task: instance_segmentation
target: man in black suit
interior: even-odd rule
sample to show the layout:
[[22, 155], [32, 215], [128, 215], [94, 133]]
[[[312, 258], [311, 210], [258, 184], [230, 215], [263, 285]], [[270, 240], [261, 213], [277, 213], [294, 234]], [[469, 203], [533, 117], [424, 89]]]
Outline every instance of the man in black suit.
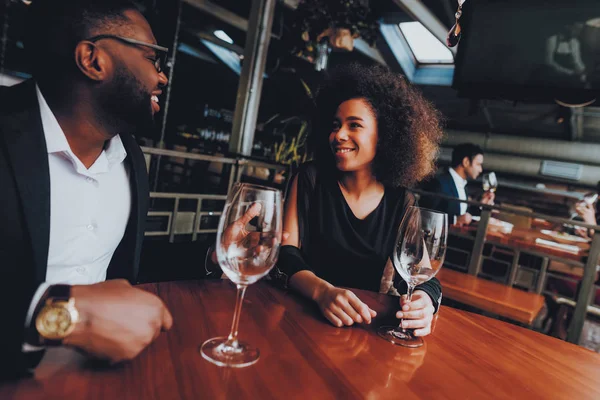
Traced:
[[[438, 175], [434, 178], [423, 185], [423, 190], [429, 192], [441, 194], [462, 200], [467, 200], [466, 190], [465, 189], [468, 179], [475, 180], [483, 170], [483, 150], [479, 146], [468, 143], [456, 145], [453, 151], [451, 166], [448, 170]], [[424, 207], [444, 212], [448, 214], [449, 223], [454, 223], [458, 225], [467, 225], [471, 223], [472, 219], [472, 215], [468, 211], [468, 204], [443, 198], [423, 195], [420, 200], [420, 205]], [[495, 196], [493, 192], [485, 192], [480, 202], [487, 204], [493, 204]]]
[[29, 35], [26, 46], [34, 65], [34, 79], [10, 88], [0, 88], [0, 269], [4, 286], [1, 292], [3, 339], [0, 343], [0, 377], [17, 376], [38, 363], [44, 347], [59, 345], [71, 346], [94, 356], [112, 361], [132, 359], [164, 330], [172, 326], [172, 317], [162, 301], [153, 294], [131, 287], [137, 276], [149, 193], [145, 160], [131, 133], [152, 126], [154, 114], [159, 111], [158, 97], [168, 80], [161, 70], [161, 56], [167, 49], [158, 46], [148, 23], [132, 4], [121, 0], [35, 0], [30, 7]]

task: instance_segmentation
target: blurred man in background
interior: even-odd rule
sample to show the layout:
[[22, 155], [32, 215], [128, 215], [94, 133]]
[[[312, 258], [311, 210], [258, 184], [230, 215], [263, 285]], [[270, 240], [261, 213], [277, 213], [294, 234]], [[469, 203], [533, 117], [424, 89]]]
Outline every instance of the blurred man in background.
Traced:
[[[436, 193], [462, 200], [468, 200], [467, 194], [465, 189], [469, 179], [474, 180], [482, 173], [484, 160], [483, 151], [480, 147], [474, 144], [467, 143], [456, 146], [453, 151], [451, 164], [450, 168], [427, 182], [421, 188], [428, 192]], [[440, 197], [423, 195], [420, 200], [420, 206], [444, 212], [448, 214], [448, 220], [450, 224], [467, 225], [471, 223], [472, 219], [472, 214], [468, 212], [469, 209], [468, 204]], [[495, 194], [490, 191], [486, 191], [480, 201], [485, 204], [493, 204]]]

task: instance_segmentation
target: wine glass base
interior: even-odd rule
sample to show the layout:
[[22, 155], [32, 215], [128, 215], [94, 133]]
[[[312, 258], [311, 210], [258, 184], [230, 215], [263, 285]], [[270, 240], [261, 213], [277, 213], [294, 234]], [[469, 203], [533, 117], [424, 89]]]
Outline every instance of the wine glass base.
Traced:
[[411, 331], [403, 331], [396, 326], [383, 326], [378, 329], [378, 335], [391, 343], [405, 347], [414, 348], [420, 347], [424, 345], [423, 339], [419, 337], [415, 337]]
[[233, 347], [226, 344], [228, 337], [218, 337], [205, 341], [199, 350], [203, 358], [219, 366], [226, 367], [241, 368], [249, 366], [257, 362], [260, 356], [259, 350], [243, 342], [238, 342], [238, 347]]

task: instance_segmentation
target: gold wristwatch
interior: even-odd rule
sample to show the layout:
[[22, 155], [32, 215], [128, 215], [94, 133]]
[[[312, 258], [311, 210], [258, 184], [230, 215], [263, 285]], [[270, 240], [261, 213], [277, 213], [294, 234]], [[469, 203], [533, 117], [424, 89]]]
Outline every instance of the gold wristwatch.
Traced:
[[52, 285], [47, 292], [43, 301], [43, 306], [36, 315], [35, 320], [35, 327], [39, 336], [38, 339], [40, 345], [60, 345], [65, 338], [72, 333], [79, 319], [79, 314], [75, 304], [75, 299], [71, 297], [71, 287], [68, 285]]

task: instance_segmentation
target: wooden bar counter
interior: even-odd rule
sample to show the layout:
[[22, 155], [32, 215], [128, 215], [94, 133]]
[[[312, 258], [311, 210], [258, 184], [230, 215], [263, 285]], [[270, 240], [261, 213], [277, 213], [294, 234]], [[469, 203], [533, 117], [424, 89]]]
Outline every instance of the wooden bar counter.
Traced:
[[240, 339], [260, 347], [261, 357], [257, 364], [240, 370], [217, 367], [202, 358], [197, 349], [209, 337], [228, 335], [235, 301], [235, 288], [229, 281], [191, 281], [142, 285], [144, 289], [159, 295], [171, 310], [174, 318], [173, 330], [163, 334], [134, 361], [113, 367], [98, 365], [73, 352], [70, 359], [62, 353], [70, 350], [58, 349], [48, 352], [35, 377], [17, 382], [0, 384], [0, 399], [158, 399], [465, 399], [516, 398], [539, 399], [600, 399], [600, 355], [583, 348], [503, 322], [446, 307], [441, 308], [433, 334], [425, 339], [425, 346], [417, 349], [398, 347], [378, 337], [375, 330], [382, 323], [392, 320], [399, 299], [364, 291], [354, 292], [379, 314], [371, 325], [336, 328], [328, 324], [320, 315], [317, 307], [293, 294], [272, 287], [266, 282], [259, 282], [248, 289], [240, 323]]

